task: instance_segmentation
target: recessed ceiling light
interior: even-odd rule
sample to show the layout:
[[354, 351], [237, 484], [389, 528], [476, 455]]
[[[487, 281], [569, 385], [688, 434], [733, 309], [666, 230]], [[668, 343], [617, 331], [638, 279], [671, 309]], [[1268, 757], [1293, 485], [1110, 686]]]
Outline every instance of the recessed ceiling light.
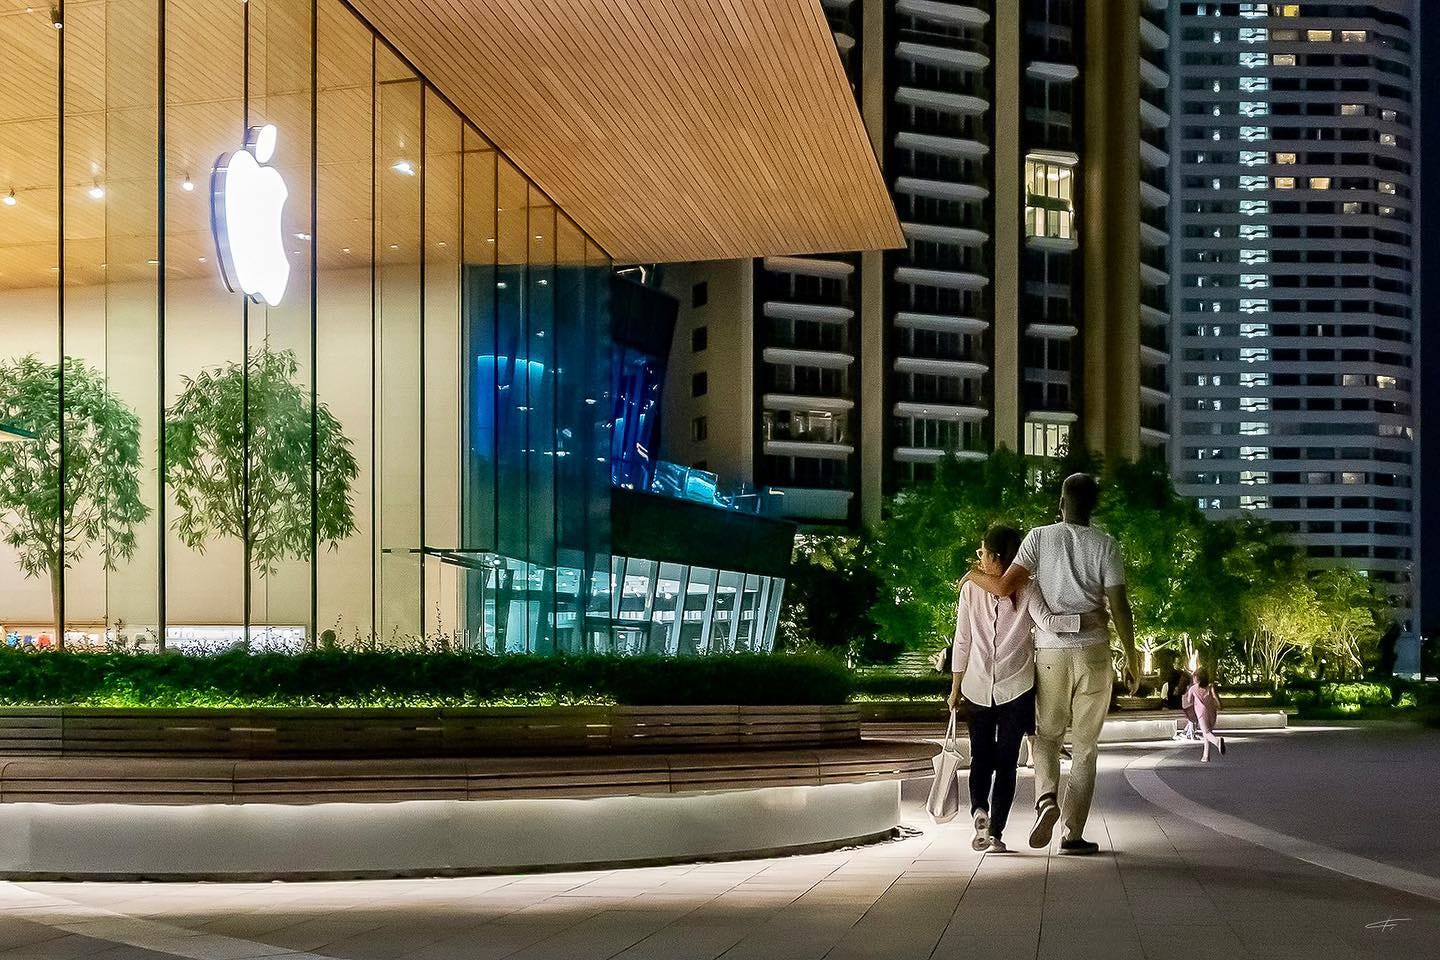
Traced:
[[92, 199], [99, 200], [105, 198], [105, 189], [95, 180], [92, 186], [87, 192]]
[[146, 261], [148, 265], [152, 265], [153, 266], [158, 265], [159, 262], [158, 259], [151, 258]]
[[342, 253], [348, 254], [352, 251], [349, 247], [346, 247], [342, 248]]
[[7, 195], [2, 199], [5, 206], [16, 206], [18, 201], [12, 188]]
[[182, 190], [186, 192], [191, 192], [196, 188], [187, 171], [180, 185]]

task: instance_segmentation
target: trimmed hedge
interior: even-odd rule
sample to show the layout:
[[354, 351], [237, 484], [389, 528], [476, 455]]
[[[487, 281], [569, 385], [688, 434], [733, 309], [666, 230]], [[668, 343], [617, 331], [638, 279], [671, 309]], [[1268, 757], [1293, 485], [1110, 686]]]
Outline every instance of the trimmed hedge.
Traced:
[[950, 674], [936, 672], [918, 676], [881, 673], [861, 674], [853, 677], [854, 691], [857, 699], [920, 700], [944, 699], [948, 695], [952, 682]]
[[0, 651], [0, 704], [134, 707], [467, 706], [531, 704], [709, 705], [813, 705], [846, 703], [853, 690], [853, 677], [843, 664], [828, 656], [744, 654], [678, 658], [650, 656], [484, 654], [323, 651], [296, 654], [231, 651], [202, 656], [119, 653], [30, 653]]

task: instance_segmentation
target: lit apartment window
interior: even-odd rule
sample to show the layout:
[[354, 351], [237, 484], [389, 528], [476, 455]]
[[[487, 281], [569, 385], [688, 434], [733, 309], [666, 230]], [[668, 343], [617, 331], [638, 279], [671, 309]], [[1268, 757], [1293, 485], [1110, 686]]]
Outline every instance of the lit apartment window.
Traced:
[[1365, 474], [1358, 472], [1343, 472], [1341, 475], [1341, 483], [1349, 485], [1357, 485], [1365, 483]]
[[1382, 133], [1378, 141], [1383, 145], [1392, 147], [1397, 145], [1397, 139], [1394, 134], [1386, 133]]
[[1309, 185], [1312, 190], [1328, 190], [1331, 186], [1331, 177], [1312, 177], [1309, 181]]
[[1071, 426], [1067, 424], [1048, 423], [1027, 421], [1025, 425], [1024, 451], [1026, 455], [1057, 458], [1065, 456], [1068, 451], [1070, 438]]
[[1239, 358], [1242, 363], [1251, 363], [1268, 362], [1270, 358], [1270, 352], [1268, 348], [1242, 348], [1239, 353]]
[[1263, 165], [1269, 162], [1269, 155], [1268, 151], [1256, 151], [1248, 150], [1240, 152], [1240, 163], [1244, 166], [1252, 166]]
[[1261, 436], [1270, 434], [1270, 426], [1268, 422], [1241, 422], [1239, 425], [1239, 433], [1243, 436]]
[[1363, 116], [1365, 113], [1364, 105], [1353, 103], [1341, 104], [1341, 116]]
[[1268, 472], [1258, 471], [1241, 471], [1239, 475], [1239, 482], [1243, 485], [1263, 485], [1270, 483], [1270, 477]]
[[1294, 189], [1296, 181], [1294, 177], [1287, 176], [1285, 177], [1276, 177], [1274, 181], [1274, 186], [1278, 189]]
[[1242, 495], [1239, 499], [1239, 505], [1241, 509], [1254, 510], [1269, 509], [1269, 498], [1266, 496], [1248, 496]]
[[708, 419], [705, 415], [693, 418], [691, 426], [691, 439], [695, 442], [704, 442], [708, 437]]
[[1268, 387], [1270, 384], [1270, 375], [1267, 373], [1242, 373], [1239, 377], [1239, 386], [1246, 388], [1251, 388]]
[[1249, 338], [1266, 337], [1270, 335], [1270, 325], [1263, 323], [1241, 323], [1239, 326], [1239, 335], [1243, 338]]
[[1342, 374], [1342, 386], [1362, 386], [1366, 385], [1366, 379], [1365, 375], [1359, 374]]
[[1334, 38], [1333, 31], [1326, 29], [1310, 29], [1306, 31], [1306, 39], [1310, 42], [1331, 42]]
[[1391, 376], [1379, 375], [1376, 378], [1376, 387], [1380, 389], [1396, 389], [1398, 384], [1397, 378]]
[[1026, 159], [1027, 206], [1025, 215], [1027, 236], [1063, 239], [1070, 239], [1074, 236], [1073, 221], [1074, 214], [1073, 163], [1065, 159], [1032, 156]]
[[1364, 30], [1341, 30], [1341, 42], [1367, 42], [1368, 38], [1368, 32]]
[[1381, 119], [1388, 122], [1392, 122], [1396, 120], [1397, 114], [1395, 110], [1391, 109], [1383, 109], [1381, 112]]
[[1362, 212], [1362, 203], [1354, 201], [1343, 202], [1342, 209], [1343, 214], [1358, 214]]
[[1395, 214], [1395, 208], [1392, 206], [1380, 206], [1378, 209], [1378, 215], [1386, 217], [1393, 217]]
[[1282, 152], [1275, 155], [1275, 163], [1285, 165], [1291, 165], [1297, 163], [1297, 155], [1292, 152]]
[[[1240, 189], [1250, 191], [1267, 189], [1269, 184], [1269, 178], [1265, 176], [1251, 175], [1240, 176], [1238, 183]], [[1220, 182], [1217, 178], [1214, 182], [1214, 189], [1220, 189]]]
[[1270, 454], [1270, 448], [1266, 447], [1248, 446], [1241, 446], [1239, 453], [1240, 460], [1251, 461], [1267, 459]]
[[1396, 186], [1393, 182], [1385, 181], [1380, 181], [1377, 186], [1380, 193], [1391, 195], [1396, 195]]
[[1275, 54], [1272, 58], [1273, 65], [1279, 67], [1292, 67], [1296, 66], [1296, 56], [1293, 54]]
[[1296, 17], [1300, 16], [1300, 4], [1277, 4], [1277, 15], [1283, 17]]
[[1281, 42], [1293, 42], [1299, 40], [1299, 31], [1295, 29], [1277, 29], [1271, 32], [1272, 41]]
[[1249, 397], [1242, 397], [1239, 402], [1239, 409], [1243, 412], [1251, 413], [1262, 412], [1267, 412], [1270, 408], [1270, 403], [1268, 398]]
[[[1269, 139], [1269, 128], [1264, 126], [1242, 126], [1240, 129], [1240, 138], [1242, 141], [1251, 142], [1261, 141]], [[1214, 139], [1219, 139], [1218, 130]]]

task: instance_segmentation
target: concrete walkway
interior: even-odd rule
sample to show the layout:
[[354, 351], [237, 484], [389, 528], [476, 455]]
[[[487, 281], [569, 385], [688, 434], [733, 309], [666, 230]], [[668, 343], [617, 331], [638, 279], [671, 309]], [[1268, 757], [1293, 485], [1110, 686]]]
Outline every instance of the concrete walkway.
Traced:
[[[307, 884], [0, 884], [0, 958], [43, 960], [66, 958], [236, 960], [269, 956], [294, 960], [514, 960], [877, 958], [1147, 958], [1296, 960], [1440, 957], [1440, 901], [1381, 883], [1407, 877], [1440, 883], [1433, 787], [1440, 775], [1440, 733], [1301, 729], [1233, 738], [1227, 758], [1201, 768], [1195, 744], [1153, 744], [1106, 747], [1091, 832], [1103, 854], [1087, 859], [1063, 858], [1042, 850], [983, 856], [970, 852], [968, 823], [933, 828], [919, 811], [924, 783], [906, 788], [912, 835], [893, 843], [815, 856], [649, 869], [468, 879]], [[1025, 776], [1009, 834], [1019, 848], [1030, 825], [1031, 784]]]

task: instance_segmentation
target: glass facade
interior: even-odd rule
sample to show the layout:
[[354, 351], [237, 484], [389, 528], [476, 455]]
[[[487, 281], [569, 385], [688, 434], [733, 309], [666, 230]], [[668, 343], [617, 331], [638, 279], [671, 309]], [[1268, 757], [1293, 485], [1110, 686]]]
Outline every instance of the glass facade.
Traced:
[[[712, 555], [691, 563], [683, 545], [646, 561], [612, 546], [612, 438], [634, 418], [619, 392], [612, 306], [612, 266], [603, 250], [340, 0], [161, 1], [98, 0], [55, 7], [0, 6], [0, 431], [0, 626], [9, 645], [193, 649], [246, 641], [258, 647], [374, 644], [514, 652], [607, 651], [678, 653], [769, 649], [783, 585], [783, 564], [771, 563], [766, 575], [721, 569]], [[664, 373], [644, 389], [658, 397]]]

